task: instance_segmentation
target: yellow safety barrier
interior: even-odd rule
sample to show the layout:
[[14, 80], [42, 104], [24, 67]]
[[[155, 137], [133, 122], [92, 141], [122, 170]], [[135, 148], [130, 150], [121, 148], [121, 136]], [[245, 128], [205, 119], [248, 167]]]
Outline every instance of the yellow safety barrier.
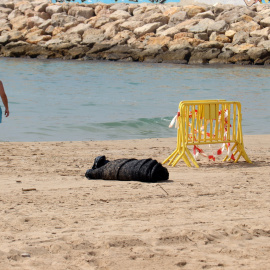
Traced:
[[[199, 148], [199, 145], [206, 144], [223, 144], [221, 148], [217, 151], [217, 155], [219, 155], [225, 150], [227, 150], [227, 154], [223, 160], [223, 161], [230, 160], [237, 162], [241, 156], [250, 164], [251, 162], [246, 153], [244, 147], [241, 120], [242, 122], [241, 106], [240, 102], [235, 101], [217, 100], [195, 100], [193, 101], [181, 101], [179, 104], [179, 110], [177, 116], [177, 124], [178, 128], [177, 137], [177, 146], [175, 150], [163, 163], [174, 166], [178, 163], [180, 159], [183, 159], [187, 166], [192, 167], [188, 158], [188, 156], [197, 168], [200, 167], [188, 148], [188, 146], [193, 146], [193, 154], [204, 154], [203, 150]], [[209, 155], [209, 159], [215, 159], [214, 155]], [[236, 153], [238, 155], [235, 159]], [[234, 143], [232, 147], [230, 145]]]

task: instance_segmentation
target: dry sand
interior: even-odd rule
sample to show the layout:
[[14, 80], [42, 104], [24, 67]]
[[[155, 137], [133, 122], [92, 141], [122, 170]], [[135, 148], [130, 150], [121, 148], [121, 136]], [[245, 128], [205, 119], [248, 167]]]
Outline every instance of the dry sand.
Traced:
[[120, 158], [152, 158], [162, 161], [175, 149], [176, 138], [121, 141], [81, 142], [0, 143], [0, 208], [1, 212], [0, 229], [0, 270], [17, 269], [44, 269], [48, 270], [77, 269], [231, 269], [270, 269], [270, 135], [244, 136], [246, 150], [253, 163], [248, 165], [242, 158], [238, 164], [200, 160], [200, 168], [188, 168], [182, 160], [173, 168], [169, 167], [170, 181], [160, 183], [148, 183], [93, 180], [87, 180], [84, 176], [85, 171], [92, 166], [94, 158], [99, 155], [106, 155], [109, 160]]

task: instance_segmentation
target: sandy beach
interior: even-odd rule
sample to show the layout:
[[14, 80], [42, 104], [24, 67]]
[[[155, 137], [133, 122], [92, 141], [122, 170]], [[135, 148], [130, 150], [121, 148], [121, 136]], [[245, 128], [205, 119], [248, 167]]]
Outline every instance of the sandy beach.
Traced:
[[253, 163], [249, 164], [242, 159], [236, 164], [221, 161], [211, 162], [203, 159], [199, 162], [200, 168], [188, 168], [182, 160], [173, 168], [167, 166], [170, 176], [168, 182], [152, 183], [88, 180], [84, 177], [85, 171], [91, 167], [96, 156], [105, 155], [110, 160], [121, 158], [152, 158], [162, 162], [175, 148], [177, 138], [118, 141], [58, 142], [12, 143], [0, 142], [0, 208], [1, 212], [0, 227], [0, 270], [13, 269], [48, 269], [52, 270], [81, 269], [219, 269], [270, 269], [270, 135], [244, 136], [246, 151]]

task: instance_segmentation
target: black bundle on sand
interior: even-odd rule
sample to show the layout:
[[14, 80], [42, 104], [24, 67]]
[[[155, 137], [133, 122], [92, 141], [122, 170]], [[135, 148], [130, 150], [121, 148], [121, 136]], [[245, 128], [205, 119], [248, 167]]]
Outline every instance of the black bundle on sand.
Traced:
[[105, 156], [101, 156], [96, 158], [92, 169], [87, 170], [85, 176], [89, 179], [117, 180], [128, 181], [135, 180], [145, 182], [154, 182], [168, 180], [169, 176], [168, 170], [155, 160], [150, 159], [144, 159], [140, 160], [134, 159], [119, 159], [114, 161], [110, 161], [106, 160]]

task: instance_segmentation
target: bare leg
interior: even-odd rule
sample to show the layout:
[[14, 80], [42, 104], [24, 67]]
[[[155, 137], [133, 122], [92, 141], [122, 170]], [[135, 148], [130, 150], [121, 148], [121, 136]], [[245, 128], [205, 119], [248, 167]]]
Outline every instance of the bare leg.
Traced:
[[258, 2], [260, 0], [244, 0], [244, 1], [248, 7], [250, 7], [254, 4]]

